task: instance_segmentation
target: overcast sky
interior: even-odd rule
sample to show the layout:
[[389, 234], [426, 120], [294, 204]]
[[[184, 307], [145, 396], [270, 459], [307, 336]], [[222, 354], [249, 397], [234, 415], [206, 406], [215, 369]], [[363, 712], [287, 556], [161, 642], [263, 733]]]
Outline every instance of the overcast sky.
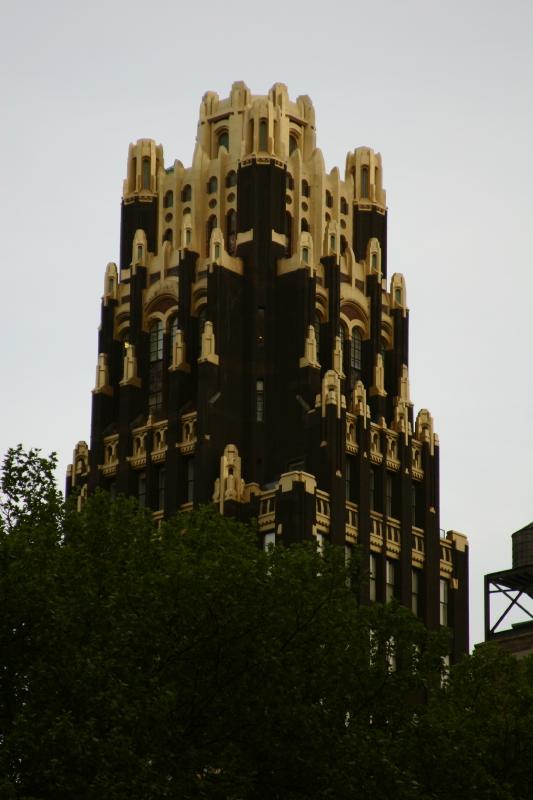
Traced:
[[119, 210], [129, 142], [148, 136], [163, 144], [167, 166], [177, 158], [190, 166], [201, 97], [208, 89], [227, 97], [234, 80], [244, 80], [254, 94], [265, 94], [276, 80], [287, 84], [291, 98], [308, 93], [315, 104], [318, 142], [329, 170], [337, 164], [343, 174], [346, 151], [365, 144], [382, 153], [389, 211], [389, 271], [405, 274], [410, 315], [410, 378], [415, 410], [430, 408], [441, 443], [441, 526], [466, 533], [470, 541], [471, 642], [483, 639], [483, 573], [511, 566], [511, 533], [533, 519], [533, 373], [531, 309], [533, 294], [532, 202], [533, 166], [533, 3], [529, 0], [474, 0], [361, 2], [272, 0], [265, 4], [228, 0], [222, 3], [54, 0], [0, 0], [0, 138], [3, 176], [0, 209], [2, 281], [2, 376], [0, 451], [19, 442], [59, 452], [61, 481], [77, 440], [89, 438], [91, 389], [94, 384], [100, 299], [106, 262], [119, 260]]

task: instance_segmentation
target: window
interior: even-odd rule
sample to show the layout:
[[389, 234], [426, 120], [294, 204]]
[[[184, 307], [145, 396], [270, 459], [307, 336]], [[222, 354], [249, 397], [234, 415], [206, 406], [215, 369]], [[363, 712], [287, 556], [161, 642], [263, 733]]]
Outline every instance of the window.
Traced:
[[361, 198], [368, 198], [369, 194], [369, 171], [368, 166], [363, 166], [361, 170]]
[[420, 595], [420, 570], [412, 568], [412, 573], [411, 603], [411, 610], [414, 615], [419, 616], [420, 610], [420, 605], [419, 601]]
[[204, 305], [198, 313], [198, 340], [199, 346], [198, 348], [199, 356], [201, 356], [202, 348], [202, 335], [205, 327], [206, 319], [206, 308]]
[[286, 189], [289, 190], [293, 190], [294, 188], [294, 181], [292, 176], [288, 171], [286, 174]]
[[302, 218], [301, 221], [301, 231], [309, 232], [309, 224], [307, 220], [308, 219]]
[[211, 236], [213, 231], [217, 226], [217, 218], [215, 215], [211, 215], [208, 220], [206, 226], [206, 254], [209, 255]]
[[342, 214], [348, 214], [348, 204], [345, 197], [341, 197], [340, 202], [340, 210]]
[[150, 363], [163, 359], [163, 330], [161, 321], [157, 320], [152, 325], [150, 329]]
[[184, 186], [181, 194], [181, 198], [183, 202], [187, 202], [191, 200], [192, 198], [192, 190], [191, 186], [187, 184], [187, 185]]
[[158, 499], [157, 510], [164, 510], [165, 492], [165, 467], [161, 466], [158, 471]]
[[332, 208], [333, 204], [333, 198], [331, 192], [328, 190], [326, 190], [325, 197], [325, 201], [326, 205], [328, 208]]
[[340, 241], [340, 249], [341, 255], [345, 255], [344, 254], [348, 246], [348, 242], [345, 236], [341, 234]]
[[276, 542], [276, 536], [275, 531], [269, 531], [264, 534], [263, 545], [265, 551], [267, 551], [271, 548], [275, 546]]
[[171, 243], [172, 243], [173, 239], [173, 233], [172, 231], [170, 228], [166, 229], [163, 238], [163, 242], [167, 241]]
[[171, 352], [173, 351], [174, 345], [176, 339], [178, 328], [178, 319], [177, 314], [171, 318], [169, 327], [170, 339], [170, 344]]
[[213, 193], [217, 191], [218, 185], [218, 181], [216, 177], [212, 176], [209, 180], [207, 184], [207, 192], [209, 193]]
[[301, 183], [301, 192], [302, 196], [306, 197], [310, 197], [310, 187], [308, 182], [304, 179]]
[[370, 553], [369, 560], [369, 599], [374, 602], [376, 599], [377, 573], [377, 561], [376, 556], [372, 553]]
[[371, 269], [373, 270], [377, 270], [378, 264], [377, 259], [377, 255], [376, 253], [372, 253], [371, 256]]
[[262, 422], [264, 418], [264, 383], [263, 379], [258, 379], [256, 382], [256, 421]]
[[289, 137], [289, 155], [291, 155], [298, 147], [298, 139], [296, 135], [294, 134], [290, 134]]
[[237, 176], [236, 172], [232, 170], [227, 174], [226, 179], [226, 187], [229, 188], [237, 185]]
[[286, 211], [285, 216], [285, 226], [286, 244], [286, 248], [285, 257], [289, 259], [292, 254], [292, 217], [290, 212]]
[[139, 263], [142, 262], [143, 258], [143, 247], [142, 245], [138, 245], [137, 248], [137, 260]]
[[361, 360], [362, 342], [361, 333], [358, 328], [354, 327], [352, 330], [350, 348], [350, 367], [354, 370], [361, 370]]
[[235, 255], [236, 247], [237, 218], [236, 212], [233, 208], [226, 214], [226, 245], [229, 255]]
[[194, 460], [192, 456], [187, 460], [186, 477], [186, 494], [187, 502], [193, 502], [194, 494]]
[[335, 251], [336, 247], [336, 239], [335, 235], [330, 235], [329, 240], [329, 246], [331, 251]]
[[218, 149], [225, 147], [229, 152], [229, 134], [227, 130], [221, 130], [218, 135]]
[[169, 208], [173, 206], [173, 191], [169, 189], [164, 196], [164, 199], [163, 204], [164, 208]]
[[402, 295], [401, 290], [400, 288], [396, 288], [395, 291], [395, 301], [397, 304], [401, 304], [402, 300]]
[[309, 248], [305, 246], [303, 247], [302, 248], [302, 261], [305, 265], [309, 263]]
[[448, 600], [449, 588], [447, 580], [440, 578], [440, 625], [444, 626], [448, 626]]
[[387, 473], [386, 478], [386, 514], [389, 518], [393, 516], [393, 479], [391, 475]]
[[146, 505], [146, 472], [142, 472], [138, 474], [137, 485], [137, 491], [139, 506], [144, 508]]
[[375, 472], [373, 468], [370, 468], [369, 473], [369, 500], [370, 510], [376, 510], [376, 485]]
[[317, 361], [319, 361], [320, 353], [320, 326], [321, 322], [319, 314], [315, 311], [313, 318], [313, 325], [315, 333], [316, 347], [316, 351]]
[[192, 238], [192, 229], [188, 227], [185, 230], [185, 245], [187, 246], [191, 244]]
[[259, 125], [259, 151], [266, 151], [268, 148], [268, 121], [265, 119], [261, 119]]
[[142, 158], [142, 190], [150, 190], [150, 158]]
[[214, 256], [215, 260], [221, 259], [220, 258], [221, 252], [221, 248], [219, 243], [217, 242], [214, 247]]
[[386, 574], [385, 597], [385, 602], [389, 602], [393, 600], [395, 595], [395, 579], [396, 565], [392, 560], [388, 559], [386, 561]]

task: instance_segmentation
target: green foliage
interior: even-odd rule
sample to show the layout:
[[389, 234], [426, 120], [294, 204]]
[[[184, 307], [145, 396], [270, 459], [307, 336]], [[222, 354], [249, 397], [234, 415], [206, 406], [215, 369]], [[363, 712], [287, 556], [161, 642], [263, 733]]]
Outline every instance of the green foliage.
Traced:
[[[522, 736], [531, 719], [531, 670], [491, 649], [479, 651], [452, 671], [447, 689], [441, 689], [440, 666], [446, 643], [426, 632], [406, 609], [395, 605], [363, 607], [358, 604], [356, 560], [347, 571], [342, 548], [326, 548], [322, 557], [311, 545], [260, 550], [255, 531], [208, 509], [179, 516], [155, 530], [150, 514], [129, 499], [96, 494], [79, 514], [60, 505], [51, 478], [54, 463], [18, 449], [6, 463], [4, 525], [0, 533], [0, 634], [2, 645], [0, 688], [0, 797], [22, 800], [201, 798], [255, 799], [300, 798], [524, 798], [529, 774]], [[506, 718], [505, 752], [492, 761], [488, 752], [497, 745]]]

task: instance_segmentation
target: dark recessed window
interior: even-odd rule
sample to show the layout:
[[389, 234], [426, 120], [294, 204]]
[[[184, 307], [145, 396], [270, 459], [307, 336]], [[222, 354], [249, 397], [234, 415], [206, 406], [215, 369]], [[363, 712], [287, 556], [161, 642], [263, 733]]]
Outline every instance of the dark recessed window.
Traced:
[[142, 158], [142, 190], [150, 190], [150, 158]]
[[166, 229], [163, 237], [163, 241], [167, 241], [171, 243], [172, 243], [173, 239], [173, 233], [171, 229], [169, 228], [170, 229]]
[[343, 197], [341, 197], [340, 202], [340, 210], [342, 214], [348, 214], [348, 205], [346, 199]]
[[227, 130], [222, 130], [218, 135], [218, 149], [225, 147], [229, 152], [229, 134]]
[[232, 209], [226, 214], [226, 246], [227, 250], [230, 255], [235, 255], [236, 246], [237, 218], [236, 211]]
[[362, 341], [361, 332], [355, 326], [352, 330], [350, 348], [350, 367], [354, 370], [361, 370]]
[[212, 232], [217, 226], [217, 216], [213, 215], [209, 217], [206, 226], [206, 254], [209, 255], [209, 251]]
[[325, 201], [326, 205], [329, 209], [333, 207], [333, 198], [331, 192], [328, 190], [326, 190], [325, 195]]
[[218, 185], [218, 181], [216, 177], [217, 176], [212, 176], [209, 180], [207, 184], [207, 192], [209, 193], [213, 193], [217, 191]]
[[296, 135], [294, 134], [290, 134], [289, 139], [289, 155], [291, 155], [298, 147], [298, 139]]
[[172, 221], [173, 217], [173, 214], [171, 213], [167, 213], [165, 216], [165, 221], [168, 222]]
[[369, 171], [368, 166], [363, 166], [361, 169], [361, 198], [368, 198], [369, 194]]
[[309, 230], [309, 224], [307, 220], [308, 219], [302, 218], [301, 221], [301, 231], [305, 231], [308, 232]]
[[293, 178], [291, 174], [287, 172], [286, 175], [286, 186], [287, 190], [293, 190], [294, 188], [294, 182]]
[[264, 151], [268, 150], [268, 121], [265, 119], [261, 119], [259, 125], [259, 150]]
[[191, 186], [187, 184], [187, 185], [184, 186], [182, 191], [181, 198], [183, 202], [187, 202], [191, 200], [192, 198], [192, 190]]
[[310, 188], [309, 184], [306, 180], [302, 180], [301, 186], [301, 190], [302, 196], [306, 197], [310, 197]]
[[236, 172], [232, 170], [227, 174], [226, 179], [226, 187], [232, 187], [237, 185], [237, 174]]
[[151, 326], [150, 331], [150, 362], [152, 363], [162, 359], [163, 357], [163, 332], [162, 323], [160, 320], [156, 320]]
[[170, 190], [166, 192], [164, 196], [164, 200], [163, 204], [164, 208], [169, 208], [173, 206], [173, 192], [174, 191]]

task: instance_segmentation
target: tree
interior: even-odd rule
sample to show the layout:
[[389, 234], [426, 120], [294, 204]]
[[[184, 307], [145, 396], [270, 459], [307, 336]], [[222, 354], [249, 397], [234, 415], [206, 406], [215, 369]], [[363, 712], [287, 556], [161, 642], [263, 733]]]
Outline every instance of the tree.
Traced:
[[[38, 452], [6, 460], [8, 496], [8, 512], [0, 536], [0, 633], [5, 644], [1, 676], [0, 727], [0, 774], [4, 775], [4, 796], [29, 800], [88, 798], [298, 798], [413, 797], [413, 767], [405, 759], [424, 713], [426, 693], [438, 680], [441, 648], [403, 607], [361, 607], [358, 602], [356, 558], [347, 570], [341, 548], [326, 548], [322, 556], [311, 545], [260, 550], [254, 530], [206, 509], [178, 516], [156, 530], [150, 515], [130, 499], [95, 494], [81, 513], [60, 507], [49, 482], [54, 462], [43, 463]], [[21, 462], [33, 474], [43, 474], [43, 494], [37, 502], [33, 494], [37, 482], [20, 472]]]

